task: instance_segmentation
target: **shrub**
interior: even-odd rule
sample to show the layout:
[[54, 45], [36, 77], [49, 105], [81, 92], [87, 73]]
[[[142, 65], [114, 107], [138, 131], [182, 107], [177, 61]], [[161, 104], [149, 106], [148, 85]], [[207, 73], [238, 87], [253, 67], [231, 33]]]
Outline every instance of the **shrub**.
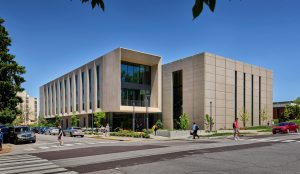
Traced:
[[158, 129], [163, 129], [163, 124], [161, 120], [159, 120], [161, 119], [157, 120], [156, 125]]
[[179, 126], [180, 124], [180, 129], [184, 130], [188, 130], [187, 129], [189, 125], [189, 117], [187, 113], [183, 113], [179, 118], [180, 119]]
[[136, 132], [125, 130], [121, 130], [118, 132], [112, 132], [111, 131], [110, 136], [115, 136], [130, 137], [138, 138], [141, 137], [146, 138], [150, 138], [150, 135], [148, 133], [140, 132]]

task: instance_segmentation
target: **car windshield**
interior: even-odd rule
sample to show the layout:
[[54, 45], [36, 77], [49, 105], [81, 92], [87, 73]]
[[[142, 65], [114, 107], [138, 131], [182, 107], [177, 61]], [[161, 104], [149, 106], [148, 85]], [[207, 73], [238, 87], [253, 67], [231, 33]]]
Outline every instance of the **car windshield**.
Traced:
[[278, 123], [277, 126], [287, 126], [289, 124], [287, 123]]
[[17, 133], [22, 132], [30, 132], [30, 129], [27, 127], [17, 127], [16, 129], [15, 127], [15, 132], [19, 132]]

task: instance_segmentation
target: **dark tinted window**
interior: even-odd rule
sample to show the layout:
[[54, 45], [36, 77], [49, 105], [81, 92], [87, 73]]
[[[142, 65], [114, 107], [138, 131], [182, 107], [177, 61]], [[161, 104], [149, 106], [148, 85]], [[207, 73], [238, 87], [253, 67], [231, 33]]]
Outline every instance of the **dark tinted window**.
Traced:
[[279, 123], [278, 126], [287, 126], [289, 124], [287, 123]]
[[20, 132], [28, 132], [31, 130], [27, 127], [17, 127], [19, 128], [15, 128], [15, 132], [19, 133]]

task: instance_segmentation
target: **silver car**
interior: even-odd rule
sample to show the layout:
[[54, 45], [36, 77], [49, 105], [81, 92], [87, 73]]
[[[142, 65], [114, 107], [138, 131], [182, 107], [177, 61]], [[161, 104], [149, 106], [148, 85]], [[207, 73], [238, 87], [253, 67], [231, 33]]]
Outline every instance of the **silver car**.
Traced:
[[48, 135], [46, 134], [53, 135], [58, 135], [59, 131], [59, 129], [55, 127], [49, 127], [49, 128], [45, 130], [45, 134]]
[[84, 134], [81, 128], [79, 127], [73, 127], [69, 128], [65, 130], [64, 131], [64, 135], [67, 136], [69, 135], [70, 137], [81, 136], [79, 137], [84, 137]]

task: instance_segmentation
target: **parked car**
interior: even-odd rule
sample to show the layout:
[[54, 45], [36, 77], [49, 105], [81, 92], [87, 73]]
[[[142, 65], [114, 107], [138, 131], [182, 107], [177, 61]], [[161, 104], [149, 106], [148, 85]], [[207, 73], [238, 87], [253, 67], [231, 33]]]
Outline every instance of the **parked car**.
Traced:
[[2, 127], [1, 129], [0, 127], [3, 137], [3, 143], [7, 143], [8, 142], [9, 128], [7, 127]]
[[46, 135], [58, 135], [59, 131], [59, 129], [55, 127], [50, 127], [46, 129], [45, 132]]
[[3, 133], [1, 132], [1, 128], [0, 131], [0, 151], [2, 151], [3, 137]]
[[283, 123], [279, 123], [273, 126], [272, 132], [273, 134], [280, 133], [287, 133], [294, 132], [298, 133], [299, 129], [297, 124], [292, 122], [281, 122]]
[[63, 132], [65, 136], [69, 135], [71, 137], [79, 136], [84, 137], [84, 134], [80, 127], [72, 127], [70, 128], [69, 128], [63, 131]]
[[35, 133], [39, 133], [39, 127], [32, 127], [31, 130]]
[[45, 134], [45, 133], [48, 128], [49, 127], [40, 127], [39, 130], [39, 132], [37, 133], [41, 134]]
[[9, 133], [8, 138], [10, 143], [17, 144], [20, 142], [30, 142], [35, 143], [36, 141], [36, 136], [34, 132], [32, 132], [28, 126], [12, 126], [14, 127], [9, 127]]

